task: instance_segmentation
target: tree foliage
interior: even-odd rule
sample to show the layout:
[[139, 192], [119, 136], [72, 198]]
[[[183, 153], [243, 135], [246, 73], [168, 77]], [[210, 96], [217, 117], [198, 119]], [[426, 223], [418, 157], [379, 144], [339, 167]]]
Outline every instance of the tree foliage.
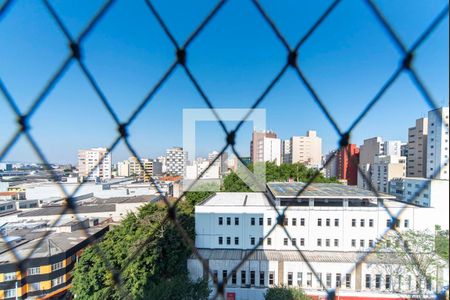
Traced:
[[[79, 299], [123, 299], [123, 292], [135, 299], [145, 299], [148, 292], [160, 293], [165, 300], [163, 290], [168, 287], [186, 292], [186, 299], [196, 299], [197, 295], [210, 294], [206, 286], [199, 282], [189, 284], [187, 277], [187, 260], [191, 253], [173, 224], [169, 219], [164, 222], [167, 214], [167, 209], [164, 203], [149, 203], [141, 208], [136, 214], [129, 214], [122, 222], [107, 233], [102, 241], [97, 244], [103, 255], [98, 253], [94, 247], [88, 247], [80, 257], [73, 273], [73, 286], [71, 291]], [[177, 207], [177, 220], [193, 240], [194, 236], [194, 205], [208, 196], [209, 192], [194, 192], [186, 194], [186, 200], [179, 203]], [[121, 290], [114, 284], [113, 276], [108, 267], [113, 267], [116, 272], [120, 270]], [[111, 265], [106, 264], [103, 256], [107, 258]], [[134, 260], [129, 264], [129, 260], [135, 256]], [[191, 289], [197, 293], [188, 293]]]
[[284, 286], [276, 286], [268, 289], [265, 295], [265, 300], [307, 300], [312, 299], [306, 295], [301, 289], [297, 288], [292, 288]]
[[144, 293], [148, 299], [169, 300], [177, 299], [182, 300], [207, 300], [210, 293], [207, 280], [201, 280], [197, 282], [191, 282], [189, 278], [184, 275], [180, 275], [161, 282], [158, 284], [150, 283], [145, 289]]
[[436, 253], [441, 256], [441, 257], [447, 261], [449, 260], [449, 230], [442, 230], [440, 226], [438, 224], [436, 227], [436, 236], [435, 241]]

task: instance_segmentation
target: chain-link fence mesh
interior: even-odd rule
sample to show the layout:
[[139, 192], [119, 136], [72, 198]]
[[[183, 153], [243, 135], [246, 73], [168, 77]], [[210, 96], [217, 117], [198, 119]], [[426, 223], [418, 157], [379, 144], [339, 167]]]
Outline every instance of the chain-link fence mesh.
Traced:
[[[139, 158], [141, 157], [130, 142], [128, 129], [161, 88], [170, 78], [176, 69], [182, 69], [200, 97], [213, 113], [226, 136], [225, 145], [214, 159], [192, 184], [196, 183], [220, 157], [227, 149], [231, 150], [241, 162], [245, 164], [235, 147], [235, 136], [251, 114], [253, 108], [258, 108], [267, 96], [289, 69], [293, 70], [300, 82], [306, 89], [315, 103], [339, 136], [339, 150], [345, 150], [349, 144], [352, 132], [365, 117], [395, 83], [402, 74], [407, 74], [431, 111], [440, 107], [432, 96], [414, 66], [414, 57], [417, 50], [422, 46], [448, 15], [448, 4], [430, 22], [425, 31], [420, 34], [410, 47], [406, 46], [373, 0], [362, 1], [373, 15], [401, 56], [398, 66], [379, 88], [360, 114], [355, 119], [347, 130], [340, 128], [327, 106], [302, 70], [302, 65], [298, 63], [298, 54], [302, 47], [336, 8], [340, 5], [341, 1], [333, 1], [296, 44], [291, 45], [260, 2], [256, 0], [252, 1], [255, 10], [262, 16], [286, 51], [286, 62], [261, 93], [242, 120], [230, 130], [220, 118], [214, 106], [187, 63], [191, 44], [222, 10], [227, 1], [219, 1], [184, 42], [179, 42], [172, 34], [171, 30], [150, 0], [144, 1], [152, 17], [156, 19], [159, 25], [172, 44], [175, 53], [173, 61], [126, 120], [121, 120], [86, 63], [83, 48], [84, 42], [104, 16], [114, 9], [114, 0], [106, 1], [77, 37], [73, 37], [49, 0], [43, 0], [44, 5], [55, 24], [64, 35], [70, 52], [48, 80], [26, 111], [22, 111], [0, 76], [0, 89], [4, 99], [16, 117], [17, 128], [11, 139], [1, 148], [0, 162], [12, 151], [20, 138], [27, 140], [42, 164], [55, 180], [65, 198], [60, 217], [51, 224], [56, 225], [65, 214], [72, 213], [77, 216], [77, 206], [74, 197], [85, 183], [80, 183], [76, 189], [70, 193], [56, 180], [57, 176], [45, 154], [30, 132], [29, 124], [48, 96], [61, 80], [71, 65], [77, 64], [85, 78], [95, 92], [104, 108], [115, 122], [117, 129], [117, 136], [108, 148], [112, 152], [122, 141], [133, 157], [137, 158], [142, 170], [147, 172]], [[186, 191], [172, 203], [159, 188], [152, 176], [148, 175], [151, 183], [157, 188], [167, 208], [167, 215], [159, 226], [172, 221], [185, 244], [202, 264], [205, 271], [213, 278], [214, 274], [188, 234], [177, 218], [177, 205], [184, 198]], [[87, 227], [82, 227], [98, 255], [102, 257], [112, 276], [115, 285], [124, 299], [130, 297], [123, 285], [122, 273], [140, 254], [152, 237], [143, 242], [137, 251], [130, 254], [128, 262], [119, 270], [114, 268], [102, 251], [87, 232]], [[284, 219], [289, 205], [280, 210], [269, 200], [271, 205], [278, 217], [276, 222], [268, 232], [229, 273], [236, 272], [254, 253], [273, 232], [276, 227], [280, 226], [292, 242], [292, 237], [285, 227]], [[300, 248], [295, 244], [296, 249], [330, 299], [335, 299], [338, 291], [328, 289]], [[403, 209], [395, 213], [384, 207], [391, 219], [390, 225], [380, 239], [388, 233], [395, 233], [402, 240], [402, 234], [396, 226]], [[26, 261], [34, 254], [33, 250], [26, 258], [18, 255], [6, 237], [2, 235], [11, 252], [15, 257], [17, 270], [23, 272], [26, 268]], [[350, 162], [358, 167], [358, 172], [374, 195], [378, 197], [379, 193], [366, 174], [347, 152]], [[335, 151], [308, 182], [297, 192], [299, 197], [335, 157]], [[213, 299], [223, 298], [230, 276], [225, 282], [214, 281], [215, 286]], [[8, 12], [16, 3], [12, 0], [6, 0], [0, 8], [0, 22], [8, 17]], [[363, 262], [378, 247], [377, 242], [360, 259], [357, 265]], [[415, 253], [410, 251], [407, 243], [403, 243], [404, 250], [415, 262]], [[426, 187], [425, 183], [408, 201], [413, 202]], [[418, 272], [426, 273], [417, 263]], [[39, 248], [45, 237], [36, 245], [35, 250]], [[444, 294], [437, 294], [436, 298], [443, 298]], [[263, 195], [269, 199], [268, 190]], [[104, 162], [102, 157], [97, 166]], [[440, 169], [435, 171], [435, 175], [439, 173]]]

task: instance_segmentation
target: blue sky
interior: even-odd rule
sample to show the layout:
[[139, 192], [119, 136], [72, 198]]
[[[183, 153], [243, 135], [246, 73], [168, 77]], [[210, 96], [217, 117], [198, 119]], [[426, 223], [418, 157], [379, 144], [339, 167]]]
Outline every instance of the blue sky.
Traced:
[[[400, 55], [363, 1], [344, 0], [301, 48], [298, 61], [304, 73], [332, 113], [341, 128], [346, 129], [399, 64]], [[187, 63], [215, 107], [222, 108], [246, 108], [250, 106], [282, 67], [286, 59], [286, 51], [250, 1], [230, 0], [188, 48]], [[84, 60], [121, 120], [125, 120], [174, 59], [174, 48], [142, 1], [118, 0], [83, 43]], [[16, 1], [0, 23], [0, 77], [22, 110], [27, 109], [49, 77], [68, 53], [66, 40], [40, 1], [23, 1]], [[75, 162], [77, 149], [110, 145], [116, 135], [115, 125], [76, 64], [73, 64], [30, 121], [33, 135], [51, 162]], [[164, 153], [165, 149], [182, 143], [182, 109], [187, 108], [207, 108], [182, 69], [178, 68], [130, 128], [130, 140], [141, 157], [155, 157]], [[259, 107], [267, 109], [267, 127], [277, 132], [281, 139], [303, 134], [313, 128], [323, 138], [323, 152], [336, 148], [338, 137], [292, 70], [288, 71]], [[352, 142], [359, 144], [366, 138], [376, 136], [406, 141], [408, 127], [413, 126], [415, 119], [426, 115], [428, 107], [407, 75], [403, 74], [395, 84], [353, 132]], [[448, 16], [419, 50], [413, 63], [435, 99], [442, 105], [448, 103], [449, 81]], [[385, 0], [376, 2], [405, 43], [410, 46], [445, 5], [447, 1], [400, 1]], [[260, 1], [291, 44], [295, 44], [329, 5], [331, 1]], [[153, 2], [179, 43], [183, 42], [212, 8], [215, 1], [165, 1]], [[103, 1], [50, 1], [73, 35], [77, 36], [101, 5]], [[197, 147], [200, 156], [223, 146], [224, 136], [216, 123], [198, 125]], [[16, 130], [15, 119], [0, 95], [0, 150]], [[26, 140], [21, 139], [5, 159], [13, 161], [37, 161]], [[247, 123], [237, 137], [237, 147], [243, 155], [248, 155], [252, 125]], [[114, 162], [130, 155], [122, 144], [113, 153]]]

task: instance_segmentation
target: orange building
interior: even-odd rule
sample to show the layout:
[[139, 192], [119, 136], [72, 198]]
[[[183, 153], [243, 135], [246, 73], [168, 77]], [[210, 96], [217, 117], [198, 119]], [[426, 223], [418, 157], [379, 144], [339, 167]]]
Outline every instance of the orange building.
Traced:
[[349, 145], [340, 149], [337, 154], [337, 172], [338, 178], [346, 180], [348, 185], [357, 185], [357, 184], [359, 157], [360, 149], [354, 144], [349, 144]]

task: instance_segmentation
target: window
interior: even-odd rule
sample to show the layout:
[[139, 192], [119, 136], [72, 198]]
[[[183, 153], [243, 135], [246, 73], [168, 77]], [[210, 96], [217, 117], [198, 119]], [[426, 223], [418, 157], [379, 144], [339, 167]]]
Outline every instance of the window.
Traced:
[[339, 219], [335, 219], [334, 222], [334, 226], [338, 227], [339, 225]]
[[303, 283], [303, 277], [302, 279], [303, 275], [302, 277], [303, 273], [302, 272], [298, 272], [297, 275], [297, 285], [300, 287], [302, 287]]
[[346, 288], [351, 288], [351, 274], [346, 274]]
[[243, 270], [241, 272], [241, 284], [244, 285], [246, 284], [246, 272], [247, 271]]
[[306, 219], [302, 218], [300, 220], [300, 226], [305, 226], [305, 220]]
[[294, 218], [292, 220], [292, 226], [296, 226], [297, 224], [297, 220], [298, 219]]
[[334, 239], [334, 246], [337, 247], [339, 246], [339, 240], [338, 239]]
[[352, 219], [352, 227], [356, 227], [356, 219]]
[[260, 271], [259, 281], [259, 285], [261, 286], [265, 286], [265, 276], [264, 271]]
[[387, 219], [386, 223], [386, 227], [391, 227], [391, 220], [389, 219]]
[[274, 285], [274, 272], [269, 272], [269, 284], [270, 286]]
[[30, 277], [30, 275], [35, 275], [40, 274], [40, 267], [35, 267], [31, 268], [28, 268], [27, 273]]
[[380, 274], [376, 274], [375, 281], [375, 287], [376, 289], [380, 289], [381, 287], [381, 276]]
[[330, 225], [330, 221], [331, 223], [330, 219], [327, 218], [326, 221], [326, 226], [329, 227]]
[[227, 279], [228, 275], [227, 270], [223, 270], [222, 273], [223, 282], [227, 282]]
[[374, 220], [373, 219], [369, 219], [369, 227], [373, 227], [374, 225]]
[[64, 283], [64, 275], [63, 275], [61, 276], [60, 276], [54, 279], [52, 279], [52, 287], [54, 287], [63, 283]]
[[235, 245], [239, 245], [239, 237], [235, 237]]
[[218, 244], [221, 245], [223, 244], [223, 237], [218, 237]]
[[8, 289], [10, 290], [5, 290], [4, 293], [5, 298], [11, 298], [16, 297], [16, 289]]
[[295, 246], [296, 246], [296, 238], [292, 238], [292, 245]]
[[339, 287], [341, 287], [341, 275], [342, 274], [338, 273], [336, 275], [336, 288]]
[[327, 288], [331, 288], [331, 287], [332, 274], [331, 273], [327, 273], [326, 276], [326, 284]]
[[255, 218], [251, 218], [251, 225], [254, 226], [255, 224]]
[[271, 242], [271, 238], [267, 238], [267, 245], [271, 245], [272, 243]]
[[272, 222], [272, 220], [273, 219], [269, 218], [267, 220], [267, 225], [270, 226], [271, 226]]
[[317, 246], [322, 246], [322, 239], [317, 239]]
[[52, 272], [56, 270], [64, 268], [63, 267], [63, 261], [62, 261], [52, 264]]
[[409, 221], [410, 220], [406, 219], [404, 221], [404, 227], [407, 228], [409, 227]]
[[288, 274], [287, 284], [288, 286], [292, 286], [293, 282], [293, 274], [294, 273], [290, 272]]
[[17, 278], [16, 272], [12, 272], [8, 273], [5, 273], [4, 276], [4, 281], [7, 281], [16, 280]]
[[388, 290], [392, 289], [391, 288], [391, 275], [387, 274], [385, 278], [385, 288]]
[[263, 239], [261, 236], [259, 239], [259, 245], [263, 245]]
[[284, 246], [287, 246], [288, 244], [288, 238], [284, 238]]
[[239, 225], [239, 218], [237, 217], [235, 217], [234, 222], [235, 225]]
[[365, 287], [368, 289], [372, 288], [371, 287], [371, 276], [370, 274], [366, 274], [365, 279]]
[[215, 270], [213, 272], [213, 282], [216, 283], [218, 282], [218, 272], [219, 271]]
[[330, 239], [326, 239], [326, 244], [325, 242], [326, 247], [330, 247]]
[[322, 226], [322, 219], [319, 218], [317, 221], [317, 226]]
[[365, 220], [364, 219], [360, 219], [360, 225], [361, 227], [365, 227]]
[[227, 237], [226, 241], [227, 239], [226, 243], [227, 241], [227, 245], [231, 245], [231, 237]]
[[255, 271], [250, 271], [250, 285], [254, 286], [255, 284]]
[[283, 226], [287, 226], [288, 224], [288, 218], [284, 217], [283, 224]]
[[368, 246], [372, 248], [373, 246], [374, 248], [374, 245], [373, 240], [369, 240], [368, 245]]
[[226, 220], [227, 225], [231, 225], [231, 217], [227, 217]]
[[251, 237], [251, 245], [255, 245], [255, 237]]
[[40, 289], [40, 282], [35, 282], [33, 283], [29, 283], [30, 292], [31, 291], [39, 291]]
[[307, 287], [312, 287], [312, 273], [310, 272], [308, 273], [307, 274]]
[[259, 225], [262, 226], [263, 226], [263, 218], [259, 218]]
[[223, 217], [219, 217], [218, 220], [218, 225], [223, 225]]
[[364, 240], [360, 240], [360, 247], [365, 247], [365, 241]]
[[304, 246], [305, 245], [305, 241], [304, 238], [301, 238], [300, 241], [300, 246]]
[[356, 240], [354, 239], [351, 240], [351, 245], [352, 247], [356, 247]]
[[234, 286], [237, 282], [237, 278], [236, 271], [233, 271], [232, 274], [232, 283]]

